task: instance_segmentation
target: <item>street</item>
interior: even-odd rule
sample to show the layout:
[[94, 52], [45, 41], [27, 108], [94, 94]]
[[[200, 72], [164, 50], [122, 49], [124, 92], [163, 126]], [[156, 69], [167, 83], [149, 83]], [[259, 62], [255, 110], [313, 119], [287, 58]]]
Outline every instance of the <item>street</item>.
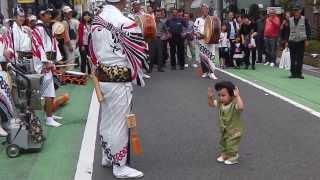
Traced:
[[[280, 180], [288, 179], [292, 180], [313, 179], [319, 179], [320, 158], [317, 153], [320, 148], [319, 125], [319, 118], [286, 102], [220, 72], [217, 73], [219, 80], [228, 80], [233, 82], [239, 87], [241, 95], [245, 103], [245, 108], [243, 115], [245, 126], [245, 134], [242, 140], [240, 150], [240, 165], [227, 166], [216, 162], [218, 151], [219, 131], [217, 110], [209, 108], [207, 104], [207, 87], [214, 85], [215, 81], [198, 78], [194, 69], [183, 71], [172, 71], [168, 70], [164, 73], [153, 73], [151, 80], [147, 81], [147, 88], [136, 88], [134, 94], [134, 111], [137, 115], [139, 132], [144, 154], [140, 157], [132, 157], [132, 166], [144, 172], [146, 180], [169, 180], [178, 179], [191, 180], [198, 179], [205, 180], [209, 179], [222, 180], [236, 179], [241, 180], [261, 180], [265, 179]], [[93, 180], [112, 179], [112, 169], [101, 167], [99, 142], [97, 142], [93, 174]]]

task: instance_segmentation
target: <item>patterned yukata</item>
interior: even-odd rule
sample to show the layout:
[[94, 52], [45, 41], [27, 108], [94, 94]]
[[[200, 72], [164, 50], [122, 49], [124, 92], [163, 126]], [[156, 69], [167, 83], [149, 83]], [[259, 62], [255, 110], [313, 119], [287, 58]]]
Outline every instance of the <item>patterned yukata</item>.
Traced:
[[[111, 5], [105, 5], [102, 12], [94, 18], [91, 29], [92, 34], [92, 38], [89, 45], [90, 54], [93, 62], [101, 66], [113, 67], [115, 66], [120, 67], [131, 68], [131, 73], [132, 81], [143, 86], [144, 85], [141, 59], [146, 60], [147, 56], [145, 53], [147, 46], [143, 39], [141, 31], [137, 24], [129, 18], [125, 17], [119, 9]], [[102, 145], [102, 159], [116, 166], [124, 166], [126, 163], [129, 150], [128, 147], [128, 135], [127, 116], [130, 112], [131, 108], [132, 94], [133, 89], [131, 82], [100, 82], [101, 89], [105, 100], [100, 105], [100, 117], [101, 121], [99, 129], [99, 132]]]

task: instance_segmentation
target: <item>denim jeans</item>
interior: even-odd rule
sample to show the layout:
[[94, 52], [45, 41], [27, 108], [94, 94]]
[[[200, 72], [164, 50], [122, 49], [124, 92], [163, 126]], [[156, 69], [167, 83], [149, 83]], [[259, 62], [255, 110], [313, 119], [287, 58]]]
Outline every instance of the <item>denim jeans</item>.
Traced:
[[272, 63], [276, 63], [276, 58], [277, 42], [277, 38], [269, 38], [265, 37], [264, 41], [266, 54], [266, 61]]

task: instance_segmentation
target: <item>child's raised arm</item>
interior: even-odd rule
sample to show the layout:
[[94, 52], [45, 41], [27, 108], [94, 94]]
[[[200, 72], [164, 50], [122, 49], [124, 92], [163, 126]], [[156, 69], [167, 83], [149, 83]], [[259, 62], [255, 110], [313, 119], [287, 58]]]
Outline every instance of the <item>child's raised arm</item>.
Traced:
[[208, 103], [209, 107], [216, 107], [217, 106], [217, 102], [218, 101], [214, 100], [214, 96], [213, 89], [210, 87], [208, 87]]
[[236, 107], [235, 105], [236, 110], [241, 111], [244, 109], [244, 104], [241, 97], [240, 98], [240, 93], [238, 87], [236, 87], [234, 91], [234, 94], [236, 102]]

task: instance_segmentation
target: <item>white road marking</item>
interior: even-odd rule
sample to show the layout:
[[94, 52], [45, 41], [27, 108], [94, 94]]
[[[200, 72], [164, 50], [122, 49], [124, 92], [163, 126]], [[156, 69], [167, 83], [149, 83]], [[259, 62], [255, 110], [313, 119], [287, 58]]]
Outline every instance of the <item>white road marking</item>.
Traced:
[[217, 70], [226, 74], [230, 76], [240, 80], [251, 85], [252, 86], [265, 92], [270, 95], [272, 95], [285, 101], [297, 107], [306, 111], [315, 116], [320, 118], [320, 112], [317, 111], [313, 109], [299, 103], [281, 95], [273, 91], [263, 87], [255, 83], [245, 79], [241, 77], [227, 71], [217, 68]]
[[78, 161], [77, 168], [75, 175], [74, 180], [92, 180], [93, 166], [95, 152], [95, 148], [97, 131], [98, 123], [99, 109], [100, 107], [95, 92], [93, 92], [90, 106], [85, 129], [83, 138], [79, 157]]

